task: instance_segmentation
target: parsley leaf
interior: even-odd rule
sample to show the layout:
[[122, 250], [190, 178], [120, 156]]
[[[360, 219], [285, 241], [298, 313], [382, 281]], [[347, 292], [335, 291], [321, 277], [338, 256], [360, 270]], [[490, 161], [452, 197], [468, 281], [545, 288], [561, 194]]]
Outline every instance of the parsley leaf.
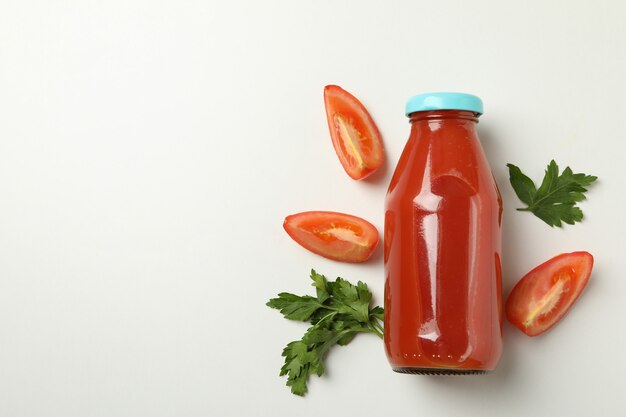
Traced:
[[369, 308], [372, 295], [366, 284], [360, 281], [355, 285], [341, 278], [337, 278], [334, 282], [328, 282], [326, 277], [311, 270], [312, 285], [316, 288], [316, 297], [306, 295], [300, 296], [288, 293], [280, 293], [277, 298], [271, 299], [266, 305], [280, 311], [286, 319], [309, 322], [313, 325], [306, 331], [301, 340], [294, 341], [287, 344], [282, 353], [285, 360], [280, 372], [280, 376], [287, 376], [287, 383], [292, 393], [302, 396], [308, 391], [307, 383], [309, 375], [322, 376], [325, 372], [324, 359], [327, 352], [334, 345], [348, 345], [358, 333], [373, 333], [382, 338], [383, 332], [384, 310], [380, 306]]
[[530, 211], [550, 226], [562, 227], [562, 222], [572, 225], [583, 220], [583, 214], [581, 210], [576, 204], [586, 198], [584, 194], [592, 183], [597, 180], [597, 177], [580, 173], [573, 173], [570, 167], [566, 167], [559, 176], [559, 166], [552, 159], [547, 168], [541, 185], [537, 188], [534, 182], [516, 166], [512, 164], [506, 164], [509, 169], [510, 182], [518, 198], [528, 206], [524, 208], [518, 208], [517, 211]]
[[280, 310], [284, 317], [291, 320], [308, 321], [317, 310], [323, 307], [315, 297], [307, 296], [302, 297], [288, 293], [280, 293], [277, 298], [271, 300], [266, 304], [270, 307]]

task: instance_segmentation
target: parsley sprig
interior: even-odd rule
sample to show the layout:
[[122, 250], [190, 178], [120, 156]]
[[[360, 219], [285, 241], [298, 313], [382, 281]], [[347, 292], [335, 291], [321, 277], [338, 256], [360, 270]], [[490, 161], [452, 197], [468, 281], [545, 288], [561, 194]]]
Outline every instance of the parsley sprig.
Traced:
[[587, 191], [587, 187], [597, 180], [596, 176], [588, 175], [581, 173], [573, 173], [570, 167], [566, 167], [560, 176], [558, 166], [553, 159], [546, 169], [544, 178], [539, 188], [536, 188], [535, 183], [516, 166], [512, 164], [508, 164], [511, 185], [520, 200], [528, 205], [524, 208], [518, 208], [519, 211], [530, 211], [550, 226], [562, 227], [562, 222], [572, 225], [583, 220], [583, 214], [581, 210], [576, 204], [586, 198], [584, 193]]
[[307, 382], [309, 375], [315, 374], [321, 377], [324, 373], [324, 358], [329, 349], [336, 344], [343, 346], [351, 342], [358, 333], [373, 333], [383, 339], [383, 330], [384, 310], [380, 306], [369, 308], [372, 295], [365, 283], [360, 281], [355, 285], [341, 278], [337, 278], [334, 282], [328, 282], [325, 276], [311, 270], [312, 285], [316, 288], [316, 296], [299, 296], [289, 293], [280, 293], [277, 298], [271, 299], [266, 305], [280, 311], [286, 319], [308, 322], [312, 324], [300, 340], [290, 342], [284, 349], [282, 355], [286, 358], [280, 372], [281, 376], [287, 375], [287, 384], [293, 394], [303, 396], [307, 391]]

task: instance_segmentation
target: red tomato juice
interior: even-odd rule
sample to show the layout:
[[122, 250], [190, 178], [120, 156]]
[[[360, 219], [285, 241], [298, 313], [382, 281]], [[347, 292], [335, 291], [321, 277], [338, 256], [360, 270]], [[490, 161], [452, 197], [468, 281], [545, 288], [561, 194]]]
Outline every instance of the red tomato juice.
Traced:
[[478, 112], [444, 109], [410, 113], [411, 133], [391, 181], [386, 199], [384, 250], [386, 280], [385, 289], [385, 348], [391, 366], [396, 372], [434, 374], [463, 374], [480, 373], [495, 369], [502, 347], [501, 332], [502, 318], [500, 249], [501, 241], [502, 202], [475, 129]]

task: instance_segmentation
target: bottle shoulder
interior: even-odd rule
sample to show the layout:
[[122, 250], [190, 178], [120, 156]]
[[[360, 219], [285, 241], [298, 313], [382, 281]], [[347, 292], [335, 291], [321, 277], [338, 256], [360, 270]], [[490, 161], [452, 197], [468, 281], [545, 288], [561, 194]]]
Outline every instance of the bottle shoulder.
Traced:
[[431, 211], [438, 207], [443, 200], [452, 200], [469, 199], [480, 205], [493, 203], [501, 206], [501, 197], [495, 180], [488, 166], [475, 166], [471, 168], [467, 167], [463, 170], [451, 169], [442, 172], [433, 170], [427, 167], [419, 172], [412, 172], [408, 174], [403, 172], [397, 174], [395, 183], [390, 185], [385, 199], [387, 207], [408, 204]]
[[411, 135], [400, 158], [388, 189], [387, 201], [404, 200], [409, 200], [413, 202], [421, 200], [432, 200], [433, 196], [446, 197], [446, 196], [498, 200], [497, 186], [477, 136], [472, 132], [454, 135], [444, 132], [430, 132], [426, 134], [414, 131]]

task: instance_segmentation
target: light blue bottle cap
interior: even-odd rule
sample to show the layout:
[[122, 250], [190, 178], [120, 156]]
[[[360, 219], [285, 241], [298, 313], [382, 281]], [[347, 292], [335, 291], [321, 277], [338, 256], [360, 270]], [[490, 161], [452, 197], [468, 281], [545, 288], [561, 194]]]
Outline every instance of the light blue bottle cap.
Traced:
[[408, 100], [405, 107], [405, 113], [408, 117], [412, 113], [421, 111], [444, 110], [463, 110], [481, 114], [483, 113], [483, 104], [481, 99], [474, 95], [462, 93], [450, 92], [437, 92], [415, 95]]

